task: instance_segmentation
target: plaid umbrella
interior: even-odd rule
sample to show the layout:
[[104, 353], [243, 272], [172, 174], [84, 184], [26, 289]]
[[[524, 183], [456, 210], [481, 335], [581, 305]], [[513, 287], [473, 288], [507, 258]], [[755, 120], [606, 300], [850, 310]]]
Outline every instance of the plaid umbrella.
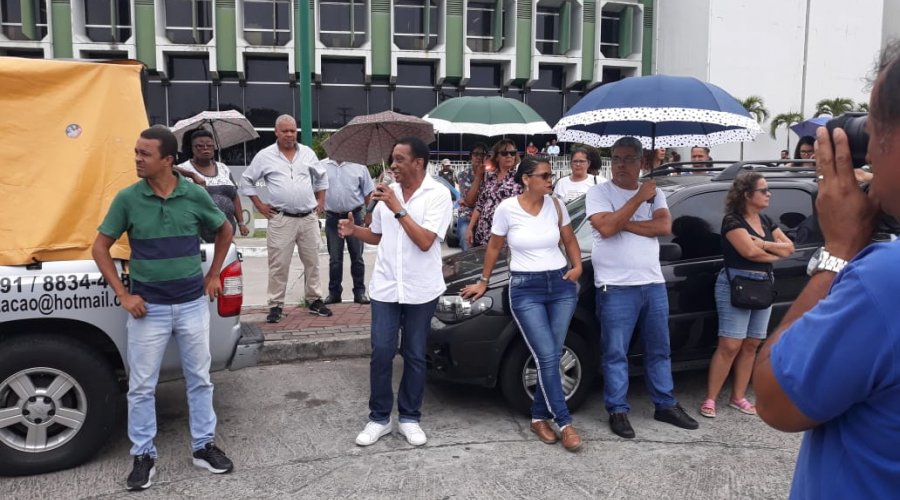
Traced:
[[181, 147], [185, 133], [200, 128], [207, 130], [213, 134], [217, 149], [222, 149], [258, 138], [258, 134], [245, 116], [236, 110], [229, 110], [225, 111], [205, 111], [193, 116], [179, 121], [170, 129], [177, 138], [179, 147]]
[[435, 140], [432, 124], [417, 117], [388, 111], [374, 114], [357, 116], [326, 140], [323, 145], [325, 150], [331, 159], [369, 165], [380, 163], [386, 160], [390, 154], [393, 146], [398, 139], [409, 137], [417, 137], [428, 145]]

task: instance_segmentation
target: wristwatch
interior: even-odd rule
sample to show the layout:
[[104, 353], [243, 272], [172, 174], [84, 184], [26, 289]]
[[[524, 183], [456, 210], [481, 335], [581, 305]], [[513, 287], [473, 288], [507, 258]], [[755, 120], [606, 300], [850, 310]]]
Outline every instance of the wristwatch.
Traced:
[[838, 273], [847, 265], [847, 261], [833, 255], [823, 247], [820, 247], [813, 255], [808, 264], [807, 269], [807, 275], [812, 276], [823, 271]]
[[399, 219], [409, 214], [407, 212], [405, 209], [400, 209], [399, 211], [395, 213], [395, 218], [398, 219]]

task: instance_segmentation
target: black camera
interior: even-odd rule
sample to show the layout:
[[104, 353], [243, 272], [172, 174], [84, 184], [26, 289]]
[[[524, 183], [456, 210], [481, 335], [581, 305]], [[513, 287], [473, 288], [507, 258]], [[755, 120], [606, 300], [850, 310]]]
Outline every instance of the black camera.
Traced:
[[841, 115], [829, 121], [825, 124], [833, 143], [833, 132], [835, 128], [842, 128], [847, 135], [854, 168], [861, 168], [867, 164], [866, 158], [869, 136], [865, 129], [866, 122], [868, 117], [868, 113], [850, 112]]

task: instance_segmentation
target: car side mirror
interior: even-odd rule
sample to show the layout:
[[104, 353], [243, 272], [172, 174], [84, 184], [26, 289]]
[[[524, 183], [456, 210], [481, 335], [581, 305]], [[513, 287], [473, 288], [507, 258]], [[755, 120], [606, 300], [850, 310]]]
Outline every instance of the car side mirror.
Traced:
[[660, 243], [660, 261], [672, 261], [679, 260], [682, 255], [682, 250], [680, 245], [676, 243]]

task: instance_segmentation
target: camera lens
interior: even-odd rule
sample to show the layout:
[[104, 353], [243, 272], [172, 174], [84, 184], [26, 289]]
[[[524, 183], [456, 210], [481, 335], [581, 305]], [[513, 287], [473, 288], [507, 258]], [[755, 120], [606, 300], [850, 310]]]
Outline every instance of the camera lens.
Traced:
[[867, 113], [846, 113], [829, 121], [825, 125], [833, 141], [833, 132], [835, 128], [842, 128], [845, 132], [848, 138], [854, 168], [860, 168], [867, 164], [866, 158], [869, 136], [865, 130], [865, 126], [867, 119]]

